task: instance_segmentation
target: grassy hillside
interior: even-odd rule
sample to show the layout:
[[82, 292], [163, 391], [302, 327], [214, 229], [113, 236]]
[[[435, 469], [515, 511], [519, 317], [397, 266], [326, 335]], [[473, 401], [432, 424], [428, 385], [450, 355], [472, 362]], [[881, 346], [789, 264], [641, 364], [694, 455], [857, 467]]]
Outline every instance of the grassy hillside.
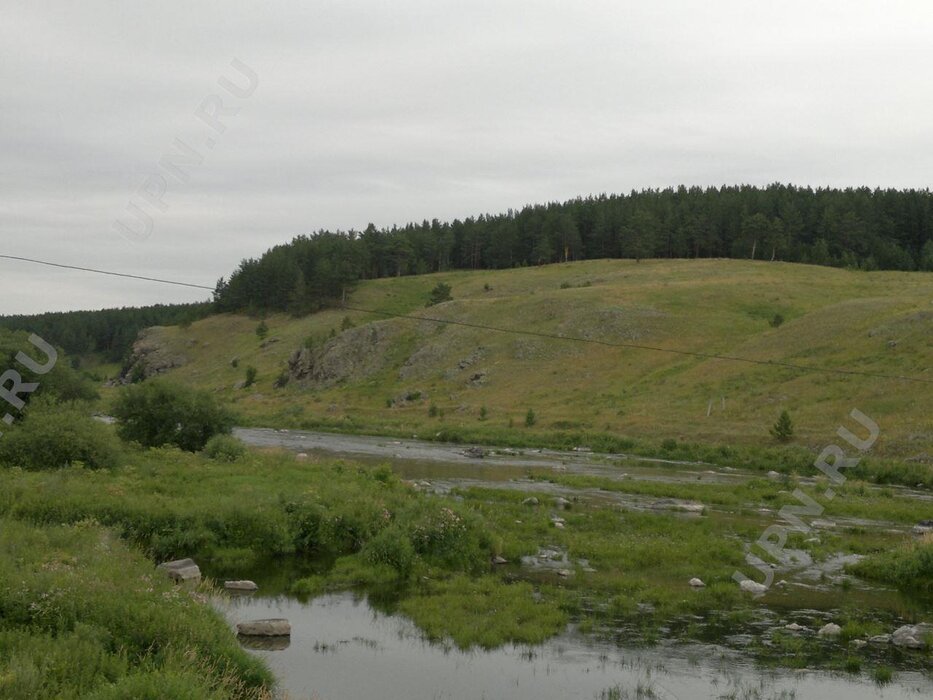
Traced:
[[[562, 430], [598, 431], [639, 438], [738, 444], [770, 444], [768, 429], [785, 408], [796, 423], [796, 443], [816, 448], [834, 440], [836, 428], [855, 407], [877, 420], [883, 432], [876, 451], [890, 455], [933, 454], [933, 392], [928, 385], [891, 380], [824, 374], [533, 337], [401, 319], [390, 320], [356, 311], [331, 310], [300, 319], [283, 316], [268, 317], [269, 336], [262, 343], [255, 333], [258, 318], [221, 314], [181, 327], [155, 329], [151, 339], [187, 362], [169, 373], [175, 379], [216, 391], [233, 403], [246, 421], [279, 427], [340, 426], [382, 431], [410, 430], [426, 436], [455, 427], [493, 434]], [[591, 261], [503, 271], [458, 272], [370, 281], [359, 286], [349, 302], [352, 306], [498, 327], [830, 367], [933, 378], [933, 275], [928, 273], [858, 272], [803, 265], [729, 260], [621, 261]], [[362, 369], [336, 381], [273, 386], [294, 350], [306, 344], [327, 350], [332, 364], [344, 356], [362, 358]], [[452, 286], [453, 301], [424, 309], [430, 290], [441, 280]], [[371, 343], [358, 327], [375, 322], [385, 340]], [[255, 386], [236, 389], [248, 365], [259, 371]], [[529, 407], [536, 413], [535, 426], [524, 426]], [[357, 327], [345, 335], [341, 329], [346, 316]], [[771, 325], [776, 314], [785, 322]]]

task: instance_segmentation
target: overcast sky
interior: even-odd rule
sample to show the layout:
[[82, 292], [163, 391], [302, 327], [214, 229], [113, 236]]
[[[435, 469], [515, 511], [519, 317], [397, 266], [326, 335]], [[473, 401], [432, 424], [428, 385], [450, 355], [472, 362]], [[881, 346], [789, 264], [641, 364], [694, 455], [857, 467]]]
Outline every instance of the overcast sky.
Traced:
[[[933, 165], [933, 92], [928, 72], [933, 62], [933, 7], [927, 2], [764, 2], [742, 1], [484, 2], [382, 2], [102, 1], [0, 0], [0, 253], [210, 285], [240, 262], [300, 233], [460, 217], [585, 194], [667, 186], [789, 182], [803, 185], [928, 187]], [[206, 292], [0, 260], [0, 314], [206, 299]], [[159, 164], [178, 138], [203, 161], [172, 172]], [[197, 111], [216, 108], [215, 95], [237, 113], [221, 116], [223, 134]], [[152, 218], [149, 235], [130, 204]]]

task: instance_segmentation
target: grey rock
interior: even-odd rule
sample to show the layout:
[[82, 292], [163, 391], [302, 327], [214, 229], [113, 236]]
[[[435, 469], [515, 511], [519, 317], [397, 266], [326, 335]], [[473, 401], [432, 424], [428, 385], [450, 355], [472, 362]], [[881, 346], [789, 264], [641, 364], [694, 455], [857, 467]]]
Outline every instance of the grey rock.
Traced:
[[569, 509], [571, 506], [571, 501], [565, 498], [559, 496], [555, 498], [553, 502], [556, 507], [563, 509]]
[[501, 556], [498, 555], [492, 558], [492, 564], [497, 565], [503, 565], [508, 563], [508, 560]]
[[539, 506], [539, 500], [535, 497], [530, 497], [522, 500], [522, 505], [527, 506]]
[[869, 643], [881, 645], [885, 644], [889, 644], [891, 641], [891, 634], [882, 634], [880, 635], [876, 635], [869, 638]]
[[789, 623], [791, 624], [785, 625], [784, 629], [794, 632], [800, 632], [807, 631], [808, 628], [797, 623]]
[[476, 446], [472, 446], [464, 450], [463, 453], [465, 456], [476, 459], [481, 459], [486, 457], [487, 453], [485, 449]]
[[291, 633], [291, 627], [288, 619], [262, 619], [237, 624], [237, 634], [244, 636], [274, 637], [281, 636], [289, 636]]
[[749, 579], [745, 579], [740, 583], [740, 587], [743, 591], [757, 595], [763, 594], [768, 590], [766, 586]]
[[689, 582], [689, 586], [697, 588], [702, 588], [706, 585], [701, 579], [697, 578], [692, 578]]
[[821, 628], [817, 633], [818, 637], [829, 638], [838, 636], [841, 632], [841, 627], [834, 623], [828, 623]]
[[230, 580], [224, 582], [224, 588], [228, 590], [250, 592], [258, 590], [258, 585], [254, 582], [250, 580]]
[[201, 572], [197, 564], [190, 558], [167, 562], [160, 564], [157, 568], [165, 572], [169, 578], [176, 582], [193, 581], [197, 581], [201, 579]]
[[925, 647], [924, 637], [929, 633], [928, 629], [929, 625], [904, 625], [893, 632], [891, 636], [891, 640], [894, 645], [907, 648], [919, 649]]

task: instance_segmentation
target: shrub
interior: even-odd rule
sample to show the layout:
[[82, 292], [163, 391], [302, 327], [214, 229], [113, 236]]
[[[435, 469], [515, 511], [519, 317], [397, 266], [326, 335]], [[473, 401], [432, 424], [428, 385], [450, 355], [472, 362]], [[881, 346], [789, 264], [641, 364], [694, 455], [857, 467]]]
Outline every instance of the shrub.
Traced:
[[775, 424], [770, 430], [771, 435], [779, 442], [789, 442], [792, 438], [794, 434], [794, 428], [792, 420], [787, 410], [783, 410]]
[[260, 340], [264, 340], [267, 337], [269, 329], [268, 326], [263, 319], [257, 326], [255, 330], [257, 336]]
[[774, 328], [781, 326], [785, 320], [782, 314], [776, 313], [770, 321], [769, 320], [769, 325]]
[[40, 400], [31, 403], [23, 421], [5, 433], [0, 441], [0, 463], [33, 470], [58, 468], [79, 462], [91, 468], [109, 468], [117, 466], [120, 452], [118, 442], [109, 427], [95, 420], [75, 406], [63, 406]]
[[247, 450], [246, 445], [237, 438], [230, 435], [219, 434], [212, 437], [206, 443], [203, 451], [205, 455], [211, 459], [219, 461], [233, 462], [246, 454]]
[[428, 413], [430, 415], [428, 416], [433, 418], [438, 416], [438, 407], [432, 402], [430, 405]]
[[525, 427], [532, 427], [537, 421], [536, 415], [533, 409], [529, 408], [526, 414], [525, 419]]
[[488, 410], [486, 406], [485, 405], [481, 407], [479, 415], [479, 419], [482, 421], [486, 420], [488, 416]]
[[381, 564], [390, 566], [403, 578], [407, 578], [412, 572], [416, 557], [414, 548], [405, 533], [398, 526], [391, 526], [381, 531], [364, 546], [363, 553], [367, 560], [372, 564]]
[[349, 316], [345, 316], [342, 320], [341, 325], [341, 330], [344, 331], [354, 328], [354, 324]]
[[451, 291], [451, 286], [440, 281], [431, 291], [429, 300], [426, 306], [431, 306], [452, 300]]
[[115, 403], [113, 413], [119, 422], [118, 433], [125, 440], [137, 442], [146, 447], [174, 445], [188, 451], [198, 451], [203, 449], [209, 439], [215, 435], [229, 433], [233, 425], [233, 418], [229, 411], [218, 403], [210, 394], [161, 381], [151, 381], [140, 385], [129, 386], [119, 395]]
[[257, 369], [253, 366], [248, 366], [246, 369], [244, 388], [252, 386], [255, 382], [257, 377]]

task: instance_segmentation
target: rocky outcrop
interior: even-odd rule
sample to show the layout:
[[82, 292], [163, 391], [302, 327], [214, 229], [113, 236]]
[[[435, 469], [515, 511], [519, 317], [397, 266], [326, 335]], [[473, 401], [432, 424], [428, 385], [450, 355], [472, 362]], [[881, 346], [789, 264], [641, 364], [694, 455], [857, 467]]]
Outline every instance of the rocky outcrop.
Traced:
[[384, 368], [389, 360], [390, 351], [398, 335], [398, 330], [392, 321], [383, 321], [349, 329], [330, 339], [322, 345], [312, 348], [303, 347], [293, 352], [288, 361], [289, 379], [319, 388], [326, 388], [344, 381], [364, 378]]
[[188, 357], [183, 353], [172, 347], [163, 337], [161, 327], [152, 327], [140, 331], [133, 345], [129, 358], [124, 366], [116, 383], [125, 384], [144, 380], [154, 376], [162, 374], [172, 369], [183, 366], [189, 362]]

